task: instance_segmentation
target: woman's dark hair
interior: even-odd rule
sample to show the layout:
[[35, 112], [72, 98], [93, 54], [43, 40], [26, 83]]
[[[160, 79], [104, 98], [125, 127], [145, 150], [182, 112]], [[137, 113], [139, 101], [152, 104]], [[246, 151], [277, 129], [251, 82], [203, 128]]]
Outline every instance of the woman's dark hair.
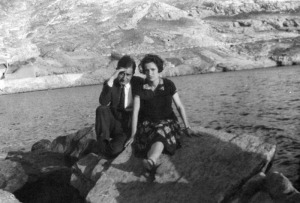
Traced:
[[132, 58], [128, 55], [124, 55], [118, 62], [116, 70], [117, 69], [124, 68], [128, 68], [132, 67], [133, 71], [133, 75], [135, 73], [136, 65], [136, 64], [133, 58]]
[[152, 62], [157, 66], [158, 70], [159, 73], [163, 71], [163, 68], [164, 62], [158, 55], [152, 54], [148, 54], [144, 56], [144, 57], [141, 61], [139, 65], [139, 69], [141, 73], [145, 74], [145, 65]]

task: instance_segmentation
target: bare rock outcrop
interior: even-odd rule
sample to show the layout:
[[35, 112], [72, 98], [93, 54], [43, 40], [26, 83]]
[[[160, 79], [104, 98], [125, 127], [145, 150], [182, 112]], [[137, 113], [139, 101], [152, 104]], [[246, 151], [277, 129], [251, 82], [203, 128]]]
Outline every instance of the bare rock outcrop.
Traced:
[[17, 162], [9, 160], [0, 160], [0, 189], [5, 190], [9, 192], [14, 192], [19, 189], [27, 182], [28, 176], [23, 169], [21, 164]]
[[101, 176], [86, 197], [87, 202], [117, 202], [121, 201], [128, 202], [224, 202], [228, 201], [237, 194], [243, 184], [252, 177], [260, 172], [265, 170], [275, 153], [275, 146], [270, 144], [265, 143], [260, 139], [256, 137], [245, 135], [233, 135], [213, 130], [201, 128], [197, 128], [201, 136], [192, 138], [183, 138], [182, 142], [183, 146], [175, 155], [171, 157], [164, 155], [161, 158], [159, 167], [153, 183], [145, 174], [140, 159], [136, 157], [131, 148], [128, 148], [113, 161], [108, 169], [102, 172]]
[[26, 175], [23, 174], [24, 177], [28, 177], [28, 179], [26, 179], [26, 182], [33, 182], [47, 175], [57, 171], [64, 171], [67, 173], [71, 174], [71, 170], [70, 167], [75, 162], [71, 158], [67, 157], [60, 153], [50, 152], [47, 151], [43, 152], [21, 152], [15, 151], [17, 152], [9, 152], [6, 158], [8, 162], [9, 161], [14, 161], [14, 162], [19, 164]]
[[252, 178], [243, 186], [242, 191], [239, 195], [239, 197], [233, 202], [238, 203], [254, 203], [258, 202], [271, 203], [295, 203], [300, 201], [300, 193], [283, 174], [275, 171], [270, 171], [266, 174], [262, 173], [262, 172], [258, 174]]
[[[15, 172], [14, 179], [7, 181], [7, 186], [14, 184], [20, 185], [12, 191], [15, 197], [22, 202], [38, 203], [43, 202], [47, 203], [54, 202], [67, 202], [82, 203], [83, 200], [78, 191], [69, 184], [70, 179], [72, 172], [71, 166], [74, 164], [76, 160], [61, 153], [57, 153], [44, 150], [37, 150], [33, 152], [9, 152], [6, 158], [5, 162], [12, 162], [17, 164], [21, 170], [18, 170], [18, 166], [11, 170], [11, 173]], [[24, 181], [17, 179], [19, 177], [26, 178], [26, 180]], [[9, 191], [11, 191], [6, 188], [2, 188]]]
[[[28, 153], [20, 152], [8, 152], [7, 160], [17, 162], [24, 168], [29, 177], [27, 183], [13, 194], [20, 200], [26, 202], [73, 202], [77, 203], [90, 202], [179, 202], [217, 202], [248, 203], [260, 202], [271, 203], [297, 203], [300, 199], [300, 193], [283, 174], [270, 170], [271, 162], [275, 153], [276, 146], [265, 142], [261, 138], [244, 134], [236, 135], [200, 127], [193, 128], [199, 132], [193, 137], [182, 137], [182, 146], [174, 156], [163, 155], [160, 159], [158, 168], [155, 176], [150, 176], [144, 171], [140, 157], [133, 151], [132, 147], [127, 147], [116, 159], [108, 159], [100, 153], [89, 153], [98, 147], [90, 144], [90, 140], [95, 141], [93, 126], [81, 129], [76, 133], [60, 137], [51, 143], [45, 140], [41, 140], [33, 145], [33, 151]], [[12, 194], [7, 194], [8, 198], [12, 198]]]
[[50, 151], [60, 153], [65, 155], [66, 156], [80, 159], [89, 154], [90, 153], [94, 153], [98, 154], [99, 150], [99, 148], [96, 141], [96, 135], [94, 125], [87, 127], [79, 130], [75, 133], [64, 136], [60, 136], [53, 140], [50, 146]]
[[11, 193], [4, 190], [0, 189], [0, 202], [3, 203], [20, 203], [20, 201]]
[[97, 147], [95, 140], [95, 133], [92, 126], [81, 129], [73, 134], [56, 138], [50, 145], [44, 141], [40, 141], [34, 145], [36, 149], [43, 150], [42, 146], [46, 143], [45, 148], [68, 157], [80, 158], [72, 167], [72, 175], [70, 176], [70, 184], [77, 189], [82, 197], [85, 197], [88, 202], [109, 202], [124, 201], [128, 202], [155, 201], [173, 202], [194, 201], [202, 201], [209, 202], [226, 201], [238, 194], [245, 182], [252, 177], [262, 171], [264, 172], [275, 154], [275, 146], [271, 144], [265, 143], [259, 138], [246, 135], [234, 135], [219, 131], [197, 127], [199, 137], [183, 137], [182, 142], [182, 146], [172, 158], [164, 154], [161, 158], [159, 167], [155, 177], [150, 177], [146, 175], [141, 163], [141, 159], [133, 153], [131, 147], [127, 149], [114, 160], [108, 159], [95, 150]]
[[282, 0], [273, 1], [257, 0], [259, 1], [253, 0], [233, 0], [221, 1], [214, 0], [210, 1], [206, 1], [204, 5], [213, 10], [215, 13], [220, 14], [220, 13], [230, 15], [234, 15], [242, 13], [248, 13], [262, 11], [268, 12], [289, 11], [295, 11], [299, 9], [300, 5], [299, 1], [295, 0], [288, 0], [290, 1]]
[[70, 180], [70, 184], [77, 189], [78, 189], [82, 197], [86, 197], [89, 192], [95, 185], [95, 184], [105, 170], [107, 170], [110, 164], [111, 160], [108, 160], [104, 158], [100, 154], [100, 156], [93, 153], [90, 153], [90, 154], [84, 157], [78, 161], [73, 166], [73, 172]]

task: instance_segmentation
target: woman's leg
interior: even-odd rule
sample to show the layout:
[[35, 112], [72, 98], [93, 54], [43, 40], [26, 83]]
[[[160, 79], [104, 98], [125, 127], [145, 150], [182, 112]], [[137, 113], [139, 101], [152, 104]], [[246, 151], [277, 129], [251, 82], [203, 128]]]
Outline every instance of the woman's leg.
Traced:
[[162, 142], [158, 141], [158, 142], [153, 143], [150, 149], [147, 154], [148, 159], [149, 159], [153, 160], [155, 164], [157, 163], [158, 159], [162, 153], [164, 148], [164, 146]]

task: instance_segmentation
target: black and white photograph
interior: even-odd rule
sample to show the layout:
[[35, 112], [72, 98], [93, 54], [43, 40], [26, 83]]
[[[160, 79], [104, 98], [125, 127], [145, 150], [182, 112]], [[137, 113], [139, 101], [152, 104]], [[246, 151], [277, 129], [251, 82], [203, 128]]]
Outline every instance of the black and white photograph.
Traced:
[[0, 0], [0, 203], [300, 203], [300, 0]]

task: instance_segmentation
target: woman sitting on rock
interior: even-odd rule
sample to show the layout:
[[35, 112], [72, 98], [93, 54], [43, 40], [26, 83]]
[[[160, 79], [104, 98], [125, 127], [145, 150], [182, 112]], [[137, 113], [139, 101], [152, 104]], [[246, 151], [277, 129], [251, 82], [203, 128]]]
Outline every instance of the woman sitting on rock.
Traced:
[[186, 115], [184, 107], [182, 104], [174, 84], [171, 80], [165, 78], [161, 78], [160, 74], [163, 70], [163, 61], [158, 55], [147, 54], [142, 60], [140, 64], [140, 71], [147, 76], [144, 85], [142, 85], [134, 98], [132, 124], [132, 132], [131, 137], [126, 144], [127, 147], [135, 139], [134, 147], [138, 154], [142, 154], [145, 158], [143, 162], [144, 167], [149, 171], [155, 173], [157, 166], [157, 162], [162, 152], [172, 155], [174, 154], [176, 149], [180, 146], [179, 137], [182, 132], [176, 116], [172, 108], [172, 102], [173, 100], [183, 121], [185, 127], [184, 131], [188, 135], [194, 134], [189, 125]]

